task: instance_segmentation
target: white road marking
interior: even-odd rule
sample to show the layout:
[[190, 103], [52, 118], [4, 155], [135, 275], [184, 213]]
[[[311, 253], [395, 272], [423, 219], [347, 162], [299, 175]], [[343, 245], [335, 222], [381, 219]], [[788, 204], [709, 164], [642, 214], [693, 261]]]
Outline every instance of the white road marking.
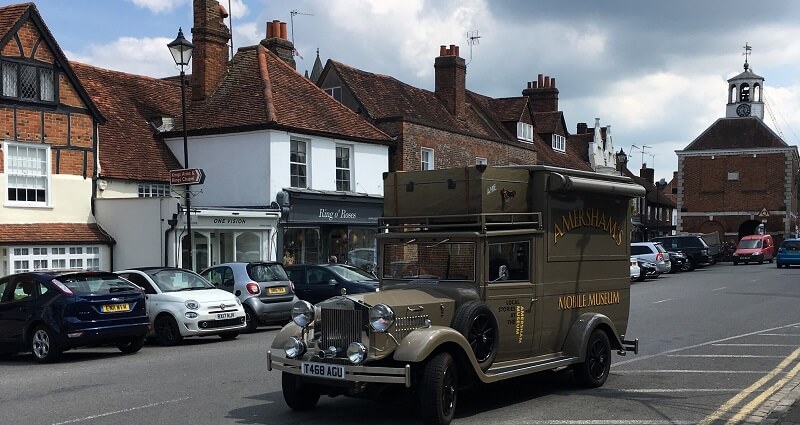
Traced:
[[684, 357], [707, 358], [783, 358], [786, 356], [774, 355], [727, 355], [723, 354], [711, 355], [693, 355], [675, 354], [671, 354], [666, 357]]
[[770, 336], [791, 336], [800, 337], [800, 334], [795, 334], [777, 333], [763, 333], [757, 335]]
[[634, 393], [653, 393], [657, 394], [662, 393], [681, 393], [690, 392], [703, 393], [710, 392], [714, 393], [719, 392], [738, 392], [742, 390], [741, 388], [737, 389], [729, 388], [731, 389], [718, 389], [714, 388], [704, 389], [665, 389], [658, 388], [652, 389], [604, 389], [603, 387], [596, 389], [602, 392], [611, 392]]
[[714, 289], [713, 288], [712, 292], [714, 291], [718, 291], [723, 290], [728, 288], [726, 287], [722, 287]]
[[736, 346], [741, 347], [797, 347], [797, 344], [751, 344], [743, 343], [739, 344], [733, 343], [727, 344], [724, 343], [720, 344], [712, 344], [712, 346], [727, 346], [732, 347]]
[[688, 350], [703, 347], [737, 339], [749, 336], [756, 335], [760, 333], [774, 331], [791, 327], [800, 327], [800, 323], [795, 323], [781, 326], [738, 335], [733, 336], [684, 347], [667, 350], [662, 352], [649, 355], [644, 355], [618, 362], [612, 364], [612, 368], [634, 362], [645, 360], [656, 357]]
[[146, 408], [159, 406], [167, 404], [172, 403], [184, 401], [192, 398], [190, 396], [181, 398], [154, 403], [149, 404], [120, 410], [116, 411], [108, 412], [96, 415], [88, 416], [83, 418], [66, 421], [62, 422], [55, 423], [52, 425], [61, 425], [80, 422], [91, 420], [99, 418], [132, 411], [137, 410], [145, 409]]
[[507, 425], [695, 425], [697, 421], [680, 421], [658, 420], [631, 420], [609, 419], [577, 420], [532, 420], [526, 419], [518, 421], [502, 421]]
[[673, 300], [671, 299], [663, 299], [665, 300], [662, 300], [658, 301], [652, 303], [654, 304], [662, 303], [665, 302]]
[[769, 371], [761, 370], [691, 370], [671, 369], [669, 370], [665, 369], [663, 370], [618, 370], [613, 373], [618, 374], [630, 374], [653, 373], [689, 373], [712, 374], [720, 373], [729, 374], [764, 374], [769, 373]]
[[759, 281], [759, 279], [754, 279], [756, 280], [752, 280], [747, 283], [754, 283]]

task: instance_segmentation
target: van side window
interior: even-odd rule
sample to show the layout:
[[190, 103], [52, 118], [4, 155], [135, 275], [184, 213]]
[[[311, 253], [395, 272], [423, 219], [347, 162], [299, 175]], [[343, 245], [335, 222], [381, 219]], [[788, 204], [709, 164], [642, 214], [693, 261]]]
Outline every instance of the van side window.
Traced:
[[[530, 281], [531, 272], [530, 267], [530, 241], [517, 241], [492, 244], [489, 245], [489, 255], [488, 278], [488, 282], [521, 281]], [[506, 266], [509, 275], [505, 278], [500, 277], [500, 266]]]

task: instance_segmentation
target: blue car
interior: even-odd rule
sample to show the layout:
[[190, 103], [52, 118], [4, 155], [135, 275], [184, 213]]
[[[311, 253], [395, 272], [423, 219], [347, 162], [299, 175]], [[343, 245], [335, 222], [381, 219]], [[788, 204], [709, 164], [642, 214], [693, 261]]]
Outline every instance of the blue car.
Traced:
[[775, 259], [778, 268], [784, 267], [788, 268], [792, 265], [800, 265], [800, 239], [794, 238], [790, 239], [785, 239], [779, 247]]
[[42, 364], [58, 360], [64, 351], [81, 346], [114, 345], [124, 353], [134, 353], [141, 350], [150, 327], [146, 310], [144, 290], [114, 273], [94, 271], [38, 271], [21, 273], [0, 278], [0, 351], [7, 353], [32, 352], [34, 359]]

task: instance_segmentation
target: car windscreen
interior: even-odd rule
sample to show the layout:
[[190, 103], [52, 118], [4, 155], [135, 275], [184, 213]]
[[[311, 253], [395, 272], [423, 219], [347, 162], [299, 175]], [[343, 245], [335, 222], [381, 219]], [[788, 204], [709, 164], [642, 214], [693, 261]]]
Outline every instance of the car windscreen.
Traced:
[[659, 252], [663, 254], [663, 253], [667, 253], [666, 249], [659, 243], [654, 244], [654, 245], [658, 251]]
[[247, 267], [248, 276], [253, 280], [257, 282], [284, 281], [288, 281], [289, 277], [281, 264], [252, 264]]
[[761, 248], [762, 244], [761, 240], [759, 239], [745, 239], [740, 241], [738, 248], [743, 249], [752, 249]]
[[55, 279], [66, 286], [76, 295], [93, 294], [106, 294], [118, 292], [141, 291], [141, 289], [129, 281], [114, 274], [98, 274], [92, 273], [88, 274], [76, 273], [77, 274], [62, 275]]
[[445, 280], [475, 280], [476, 247], [474, 242], [420, 241], [412, 240], [387, 243], [384, 247], [384, 255], [382, 259], [382, 277], [390, 279], [422, 279]]
[[190, 271], [174, 269], [156, 269], [145, 271], [159, 288], [163, 292], [171, 292], [207, 289], [211, 289], [215, 288], [212, 284], [200, 276]]
[[329, 269], [330, 270], [342, 278], [349, 281], [373, 281], [378, 282], [375, 276], [362, 270], [355, 267], [350, 266], [338, 265], [330, 266]]

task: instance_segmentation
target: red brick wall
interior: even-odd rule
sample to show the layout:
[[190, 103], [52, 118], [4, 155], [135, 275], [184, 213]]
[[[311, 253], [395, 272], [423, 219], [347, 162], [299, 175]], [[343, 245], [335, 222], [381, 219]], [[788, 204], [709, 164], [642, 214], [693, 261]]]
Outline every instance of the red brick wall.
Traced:
[[42, 141], [41, 111], [31, 110], [17, 109], [16, 116], [16, 120], [17, 124], [16, 129], [16, 140], [21, 141]]
[[59, 97], [60, 103], [66, 105], [79, 108], [85, 108], [85, 105], [78, 95], [76, 90], [70, 83], [66, 76], [63, 73], [59, 75]]
[[92, 120], [90, 116], [79, 114], [70, 114], [70, 145], [75, 146], [89, 148], [93, 147], [93, 141]]
[[46, 45], [45, 43], [40, 43], [36, 50], [34, 54], [35, 59], [45, 62], [50, 63], [54, 63], [54, 57], [52, 53]]
[[33, 48], [35, 44], [39, 39], [40, 35], [33, 23], [31, 21], [27, 21], [22, 27], [17, 34], [22, 44], [24, 55], [26, 57], [31, 57], [33, 52]]
[[68, 131], [69, 130], [67, 122], [69, 118], [68, 114], [58, 113], [44, 112], [44, 120], [45, 134], [47, 142], [56, 145], [67, 145]]
[[17, 57], [22, 56], [17, 43], [14, 38], [10, 38], [8, 42], [0, 49], [0, 55], [5, 56], [13, 57]]

